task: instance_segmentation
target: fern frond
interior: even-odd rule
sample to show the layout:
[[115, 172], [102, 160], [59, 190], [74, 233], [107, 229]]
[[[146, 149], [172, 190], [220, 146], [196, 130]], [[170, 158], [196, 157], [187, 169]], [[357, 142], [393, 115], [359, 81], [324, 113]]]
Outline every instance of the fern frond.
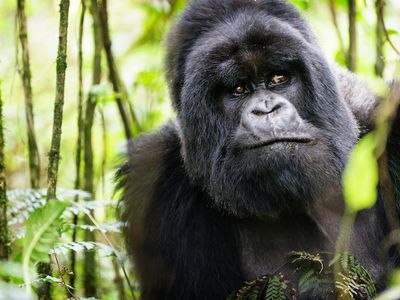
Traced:
[[72, 228], [76, 228], [84, 230], [88, 230], [92, 232], [96, 230], [98, 230], [104, 233], [120, 233], [122, 232], [121, 228], [125, 225], [121, 222], [114, 222], [116, 223], [100, 224], [98, 226], [82, 224], [75, 225], [73, 224], [67, 224], [68, 227]]
[[[9, 225], [22, 224], [26, 221], [29, 216], [29, 214], [38, 209], [46, 204], [46, 199], [47, 189], [15, 189], [7, 191], [7, 196], [11, 203], [13, 203], [12, 207], [8, 211]], [[57, 199], [63, 201], [74, 199], [76, 197], [83, 199], [91, 199], [91, 194], [84, 191], [71, 189], [63, 189], [61, 188], [57, 190]]]
[[121, 252], [110, 246], [106, 244], [97, 242], [87, 241], [82, 241], [78, 242], [57, 243], [49, 252], [49, 254], [63, 255], [67, 255], [69, 252], [71, 250], [77, 253], [81, 253], [85, 250], [100, 250], [108, 256], [115, 256], [121, 261], [125, 261], [125, 256]]
[[335, 284], [340, 296], [344, 298], [355, 299], [373, 299], [376, 295], [376, 288], [374, 279], [371, 273], [363, 266], [359, 262], [354, 256], [348, 253], [342, 253], [338, 258], [340, 267], [339, 280]]
[[84, 214], [89, 214], [93, 211], [98, 208], [109, 207], [115, 207], [117, 206], [117, 202], [113, 201], [84, 201], [80, 202], [75, 202], [66, 210], [64, 215], [68, 215], [73, 214], [73, 215]]
[[285, 293], [287, 289], [287, 285], [284, 281], [284, 279], [283, 275], [277, 276], [275, 275], [270, 277], [264, 299], [267, 300], [283, 300], [287, 299]]

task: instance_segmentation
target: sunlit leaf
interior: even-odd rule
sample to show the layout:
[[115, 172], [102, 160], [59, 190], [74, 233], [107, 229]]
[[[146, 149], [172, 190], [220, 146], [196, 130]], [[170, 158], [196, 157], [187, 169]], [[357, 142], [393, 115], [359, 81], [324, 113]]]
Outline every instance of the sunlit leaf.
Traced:
[[345, 200], [349, 208], [355, 211], [369, 208], [373, 206], [377, 199], [378, 171], [378, 163], [374, 152], [376, 148], [376, 140], [374, 134], [370, 133], [363, 137], [355, 147], [350, 156], [348, 164], [343, 176], [343, 187]]

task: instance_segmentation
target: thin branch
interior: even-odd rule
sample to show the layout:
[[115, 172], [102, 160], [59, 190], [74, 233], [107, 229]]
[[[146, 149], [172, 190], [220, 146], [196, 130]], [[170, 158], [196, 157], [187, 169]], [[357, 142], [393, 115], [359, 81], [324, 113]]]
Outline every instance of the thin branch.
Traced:
[[40, 184], [40, 158], [35, 131], [33, 108], [33, 101], [31, 81], [30, 58], [29, 54], [28, 41], [27, 23], [25, 11], [25, 0], [17, 0], [17, 21], [18, 25], [19, 39], [22, 51], [22, 68], [20, 71], [25, 98], [25, 114], [27, 126], [28, 152], [29, 161], [30, 181], [32, 188], [39, 188]]
[[107, 147], [108, 143], [107, 130], [107, 123], [105, 115], [103, 109], [99, 109], [99, 110], [101, 121], [102, 132], [103, 150], [101, 162], [100, 177], [101, 177], [102, 197], [105, 198], [106, 180], [106, 168], [108, 156]]
[[357, 40], [356, 19], [357, 9], [356, 4], [356, 0], [348, 0], [348, 4], [349, 24], [349, 46], [347, 62], [348, 69], [352, 71], [356, 71], [357, 49]]
[[92, 81], [92, 86], [100, 84], [101, 80], [102, 72], [102, 62], [101, 64], [102, 59], [101, 54], [102, 54], [103, 42], [101, 25], [100, 16], [99, 5], [97, 0], [90, 0], [90, 5], [89, 7], [93, 22], [92, 27], [93, 34], [94, 52], [93, 58]]
[[393, 50], [400, 56], [400, 52], [394, 44], [390, 37], [390, 36], [385, 23], [383, 13], [383, 8], [385, 5], [385, 4], [384, 0], [377, 0], [379, 1], [379, 5], [378, 3], [380, 9], [377, 10], [381, 13], [380, 17], [380, 21], [381, 19], [383, 29], [387, 40]]
[[382, 19], [384, 14], [383, 10], [384, 8], [385, 7], [380, 4], [381, 0], [376, 0], [375, 5], [375, 9], [377, 18], [376, 27], [376, 55], [375, 70], [375, 74], [380, 77], [383, 77], [383, 75], [385, 67], [385, 63], [383, 51], [384, 49], [384, 34], [383, 21]]
[[54, 247], [53, 247], [55, 262], [56, 260], [57, 267], [59, 271], [60, 276], [63, 287], [64, 286], [66, 293], [70, 298], [74, 299], [78, 299], [72, 292], [66, 283], [64, 279], [64, 273], [60, 266], [56, 252]]
[[140, 127], [136, 116], [133, 110], [129, 111], [129, 106], [125, 105], [128, 101], [129, 103], [128, 94], [123, 86], [119, 76], [112, 51], [112, 44], [109, 29], [108, 23], [108, 19], [107, 0], [101, 0], [101, 6], [100, 17], [102, 33], [103, 37], [104, 49], [106, 53], [107, 62], [109, 73], [109, 79], [113, 87], [117, 104], [123, 125], [125, 133], [126, 138], [128, 139], [132, 138], [132, 131], [131, 126], [136, 126], [140, 131]]

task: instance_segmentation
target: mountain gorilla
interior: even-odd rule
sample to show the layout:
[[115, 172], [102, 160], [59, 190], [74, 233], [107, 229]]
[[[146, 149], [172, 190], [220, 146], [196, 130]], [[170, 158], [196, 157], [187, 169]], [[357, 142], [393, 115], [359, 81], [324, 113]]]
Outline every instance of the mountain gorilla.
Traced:
[[[126, 235], [128, 251], [132, 257], [144, 300], [161, 299], [225, 299], [232, 291], [241, 287], [245, 281], [263, 274], [285, 273], [296, 285], [296, 276], [285, 264], [287, 254], [293, 251], [307, 251], [311, 253], [333, 253], [344, 208], [341, 185], [341, 177], [351, 150], [361, 136], [372, 129], [376, 102], [374, 95], [361, 85], [352, 74], [328, 63], [309, 28], [292, 6], [282, 0], [192, 0], [168, 36], [167, 75], [177, 118], [156, 132], [138, 138], [129, 145], [129, 161], [120, 171], [124, 208], [123, 218], [127, 223]], [[381, 198], [376, 206], [359, 214], [351, 238], [350, 252], [371, 271], [377, 282], [382, 283], [387, 271], [396, 265], [397, 256], [392, 254], [387, 262], [381, 261], [378, 249], [388, 232]], [[395, 158], [398, 131], [392, 131], [388, 149], [392, 177], [397, 179], [395, 170], [399, 165]], [[313, 299], [325, 298], [323, 290], [313, 293]]]

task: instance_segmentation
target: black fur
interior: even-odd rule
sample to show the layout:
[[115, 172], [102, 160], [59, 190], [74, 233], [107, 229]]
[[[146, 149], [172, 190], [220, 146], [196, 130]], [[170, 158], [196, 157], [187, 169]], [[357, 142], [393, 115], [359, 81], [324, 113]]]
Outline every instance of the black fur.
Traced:
[[[138, 138], [131, 143], [129, 154], [130, 162], [119, 171], [120, 186], [124, 189], [124, 212], [122, 217], [127, 223], [126, 237], [128, 250], [133, 259], [144, 300], [163, 299], [225, 299], [230, 292], [241, 287], [244, 280], [281, 270], [289, 274], [295, 287], [297, 278], [284, 265], [286, 255], [291, 251], [333, 252], [343, 210], [341, 190], [341, 176], [350, 152], [360, 136], [371, 129], [376, 103], [375, 97], [357, 81], [353, 75], [327, 63], [307, 25], [292, 6], [281, 0], [194, 0], [187, 8], [169, 35], [167, 58], [167, 76], [178, 118], [155, 133]], [[381, 260], [377, 250], [388, 231], [381, 200], [374, 208], [362, 212], [357, 219], [349, 249], [373, 274], [378, 282], [382, 282], [388, 269], [397, 264], [397, 255], [393, 253], [389, 262]], [[394, 154], [398, 149], [398, 124], [395, 123], [388, 149], [393, 181], [399, 185], [399, 164]], [[269, 88], [267, 82], [271, 75], [288, 74], [288, 83], [278, 88]], [[251, 82], [251, 93], [234, 97], [231, 91], [242, 82]], [[312, 292], [312, 299], [325, 299], [325, 291], [317, 289]], [[286, 141], [300, 136], [311, 143]], [[263, 106], [262, 119], [258, 118], [260, 102]], [[286, 138], [284, 142], [274, 142], [274, 138]], [[257, 146], [260, 141], [266, 145]]]

